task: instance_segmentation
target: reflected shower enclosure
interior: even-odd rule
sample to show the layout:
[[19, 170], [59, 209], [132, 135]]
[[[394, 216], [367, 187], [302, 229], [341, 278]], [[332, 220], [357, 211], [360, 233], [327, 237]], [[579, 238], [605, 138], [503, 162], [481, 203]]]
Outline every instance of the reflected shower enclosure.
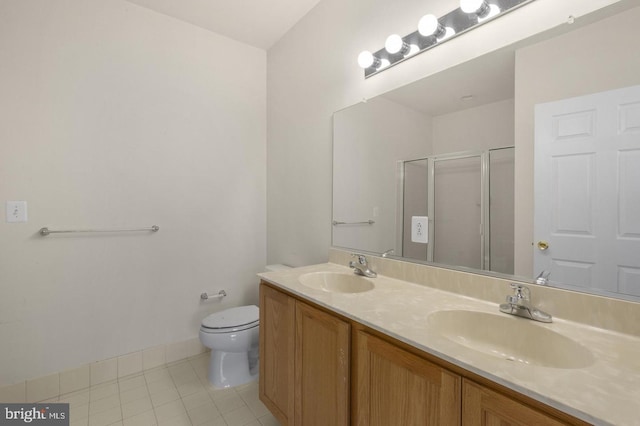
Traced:
[[[513, 250], [514, 230], [514, 147], [508, 147], [484, 151], [442, 155], [399, 162], [399, 178], [402, 194], [398, 208], [399, 216], [397, 222], [402, 229], [402, 257], [504, 273], [513, 275], [514, 265]], [[425, 216], [429, 218], [428, 240], [426, 244], [412, 241], [411, 223], [414, 216]]]

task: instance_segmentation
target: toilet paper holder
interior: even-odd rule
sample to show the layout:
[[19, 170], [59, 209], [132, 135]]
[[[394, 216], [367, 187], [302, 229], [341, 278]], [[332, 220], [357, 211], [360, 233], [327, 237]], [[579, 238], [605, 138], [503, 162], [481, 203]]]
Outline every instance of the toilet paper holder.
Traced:
[[216, 299], [221, 299], [227, 296], [227, 294], [225, 290], [220, 290], [217, 294], [213, 294], [211, 295], [205, 292], [200, 295], [201, 300]]

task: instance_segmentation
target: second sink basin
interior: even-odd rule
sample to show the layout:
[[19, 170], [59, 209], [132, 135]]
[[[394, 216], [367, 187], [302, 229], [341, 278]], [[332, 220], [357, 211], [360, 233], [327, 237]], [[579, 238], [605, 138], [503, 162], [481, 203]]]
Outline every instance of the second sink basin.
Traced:
[[349, 274], [337, 272], [314, 272], [301, 275], [299, 279], [302, 285], [318, 290], [322, 290], [327, 292], [344, 293], [359, 293], [368, 291], [374, 288], [373, 282], [363, 277], [353, 274]]
[[567, 337], [530, 320], [504, 315], [473, 311], [457, 310], [435, 312], [428, 317], [428, 326], [450, 340], [470, 349], [509, 361], [546, 367], [570, 369], [589, 367], [595, 360], [590, 350], [579, 343]]

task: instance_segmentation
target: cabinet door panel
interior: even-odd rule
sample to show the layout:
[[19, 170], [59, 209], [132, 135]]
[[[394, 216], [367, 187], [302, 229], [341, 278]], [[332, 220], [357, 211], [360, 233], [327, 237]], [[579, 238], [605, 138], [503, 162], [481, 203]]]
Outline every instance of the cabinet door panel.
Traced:
[[260, 285], [260, 350], [259, 391], [260, 399], [278, 420], [284, 425], [293, 424], [294, 402], [294, 372], [293, 365], [294, 361], [295, 325], [295, 299], [265, 285]]
[[465, 380], [463, 384], [463, 426], [558, 426], [570, 424], [558, 421], [552, 417], [531, 408], [521, 403], [506, 396], [497, 393], [475, 383]]
[[296, 302], [295, 381], [296, 385], [295, 404], [296, 425], [313, 426], [319, 425], [338, 426], [349, 424], [349, 401], [350, 325], [346, 322], [301, 302]]
[[461, 380], [459, 376], [372, 335], [360, 331], [356, 333], [357, 355], [356, 424], [363, 426], [412, 425], [426, 425], [443, 426], [460, 424], [461, 392]]

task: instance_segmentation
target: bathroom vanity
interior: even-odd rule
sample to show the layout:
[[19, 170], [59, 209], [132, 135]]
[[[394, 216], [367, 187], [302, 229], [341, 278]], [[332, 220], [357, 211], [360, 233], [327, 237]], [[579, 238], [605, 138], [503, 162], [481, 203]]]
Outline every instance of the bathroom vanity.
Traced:
[[[260, 296], [260, 398], [283, 425], [346, 424], [364, 425], [423, 424], [452, 425], [535, 425], [632, 424], [637, 421], [633, 400], [637, 401], [640, 382], [640, 369], [637, 362], [620, 363], [626, 355], [640, 350], [640, 340], [636, 337], [585, 326], [561, 319], [544, 324], [499, 313], [496, 304], [380, 275], [376, 278], [354, 277], [348, 267], [330, 263], [261, 275]], [[373, 287], [357, 283], [369, 281]], [[499, 335], [506, 342], [500, 346]]]

